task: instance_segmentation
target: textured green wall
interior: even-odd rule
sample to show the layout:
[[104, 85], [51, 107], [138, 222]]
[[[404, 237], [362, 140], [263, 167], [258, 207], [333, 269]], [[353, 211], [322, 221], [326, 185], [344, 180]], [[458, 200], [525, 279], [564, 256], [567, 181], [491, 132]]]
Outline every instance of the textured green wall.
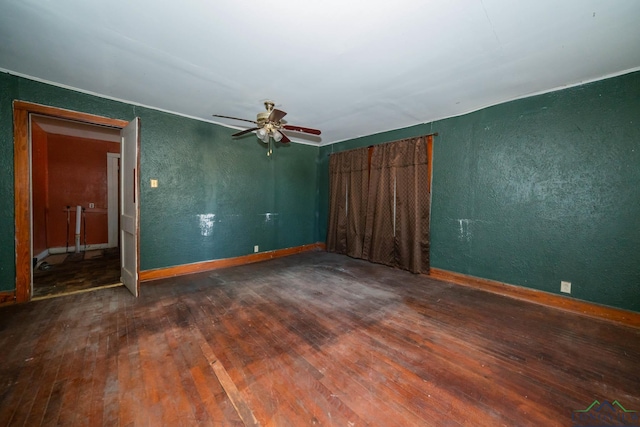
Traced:
[[17, 96], [17, 86], [4, 75], [0, 73], [0, 291], [15, 289], [15, 226], [14, 217], [13, 143], [13, 120], [11, 100]]
[[[294, 144], [276, 147], [272, 158], [267, 157], [265, 147], [252, 135], [235, 141], [231, 136], [235, 130], [154, 110], [96, 97], [6, 74], [0, 72], [0, 250], [0, 291], [15, 289], [12, 101], [16, 99], [126, 120], [141, 116], [141, 190], [140, 194], [141, 224], [140, 261], [142, 270], [249, 254], [257, 244], [264, 251], [314, 243], [317, 235], [317, 147]], [[159, 187], [153, 190], [149, 184], [151, 178], [159, 180]], [[201, 222], [201, 215], [213, 222]]]
[[559, 294], [560, 280], [572, 281], [572, 297], [640, 312], [640, 71], [615, 78], [502, 104], [462, 116], [340, 143], [320, 150], [319, 191], [320, 237], [326, 236], [327, 198], [327, 153], [438, 131], [434, 144], [431, 238], [431, 260], [434, 267]]
[[[295, 144], [277, 147], [271, 158], [267, 157], [265, 146], [252, 135], [234, 141], [230, 136], [235, 130], [151, 110], [138, 109], [137, 113], [141, 118], [143, 135], [149, 143], [142, 145], [141, 168], [142, 172], [141, 247], [142, 269], [154, 268], [243, 255], [253, 252], [254, 245], [259, 245], [261, 251], [297, 246], [315, 242], [316, 170], [317, 147]], [[148, 185], [151, 178], [159, 180], [159, 188], [153, 189]], [[206, 219], [201, 225], [201, 217]]]

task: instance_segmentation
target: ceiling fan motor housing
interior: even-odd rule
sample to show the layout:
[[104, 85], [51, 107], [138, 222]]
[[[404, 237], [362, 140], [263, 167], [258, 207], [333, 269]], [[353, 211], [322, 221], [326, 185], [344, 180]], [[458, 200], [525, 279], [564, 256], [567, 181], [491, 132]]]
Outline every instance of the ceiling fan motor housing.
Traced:
[[267, 123], [275, 105], [276, 104], [272, 101], [268, 100], [264, 102], [266, 112], [262, 112], [257, 114], [257, 121], [259, 126], [262, 127]]
[[268, 120], [270, 113], [271, 112], [262, 112], [257, 114], [257, 121], [259, 126], [263, 126]]

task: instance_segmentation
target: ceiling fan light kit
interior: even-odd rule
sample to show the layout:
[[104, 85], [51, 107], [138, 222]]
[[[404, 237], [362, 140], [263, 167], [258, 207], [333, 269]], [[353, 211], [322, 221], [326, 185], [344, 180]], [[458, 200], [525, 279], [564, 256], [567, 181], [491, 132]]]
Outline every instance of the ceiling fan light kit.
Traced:
[[287, 113], [283, 111], [274, 108], [275, 104], [273, 101], [264, 101], [266, 111], [258, 113], [255, 121], [228, 116], [220, 115], [212, 115], [218, 117], [244, 121], [254, 123], [255, 127], [243, 130], [232, 135], [232, 137], [238, 137], [251, 132], [256, 131], [256, 137], [266, 144], [268, 149], [267, 156], [269, 156], [273, 153], [271, 139], [277, 142], [288, 143], [292, 141], [281, 130], [283, 129], [316, 135], [322, 134], [320, 130], [298, 126], [290, 125], [283, 123], [282, 120]]

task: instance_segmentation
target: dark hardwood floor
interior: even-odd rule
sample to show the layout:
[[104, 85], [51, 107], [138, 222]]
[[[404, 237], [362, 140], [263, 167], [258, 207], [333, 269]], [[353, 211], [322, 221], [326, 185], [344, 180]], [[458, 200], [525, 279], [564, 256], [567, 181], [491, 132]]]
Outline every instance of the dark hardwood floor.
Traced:
[[[54, 255], [45, 259], [33, 272], [33, 296], [37, 298], [79, 292], [103, 287], [107, 285], [112, 285], [120, 282], [120, 248], [109, 248], [111, 249], [95, 250], [84, 252]], [[53, 259], [60, 261], [55, 263], [47, 263]]]
[[111, 425], [240, 425], [287, 426], [325, 425], [348, 426], [571, 426], [577, 410], [584, 410], [595, 400], [621, 403], [625, 409], [640, 411], [640, 330], [541, 306], [333, 254], [312, 252], [265, 262], [143, 284], [140, 298], [135, 299], [122, 287], [0, 308], [0, 425]]

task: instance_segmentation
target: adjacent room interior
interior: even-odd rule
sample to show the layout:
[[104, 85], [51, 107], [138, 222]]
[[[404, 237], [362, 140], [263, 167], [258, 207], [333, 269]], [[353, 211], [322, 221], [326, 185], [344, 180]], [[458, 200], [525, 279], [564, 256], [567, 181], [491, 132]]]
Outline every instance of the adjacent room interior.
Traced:
[[0, 15], [0, 176], [0, 425], [242, 425], [246, 426], [361, 425], [400, 426], [591, 425], [607, 416], [622, 425], [637, 425], [640, 402], [640, 39], [640, 2], [569, 1], [551, 5], [489, 1], [297, 4], [277, 1], [270, 18], [237, 2], [156, 5], [145, 0], [132, 5], [10, 3]]
[[30, 133], [31, 159], [33, 298], [43, 298], [114, 285], [120, 282], [120, 257], [118, 241], [120, 132], [112, 128], [86, 124], [34, 114], [31, 119]]

